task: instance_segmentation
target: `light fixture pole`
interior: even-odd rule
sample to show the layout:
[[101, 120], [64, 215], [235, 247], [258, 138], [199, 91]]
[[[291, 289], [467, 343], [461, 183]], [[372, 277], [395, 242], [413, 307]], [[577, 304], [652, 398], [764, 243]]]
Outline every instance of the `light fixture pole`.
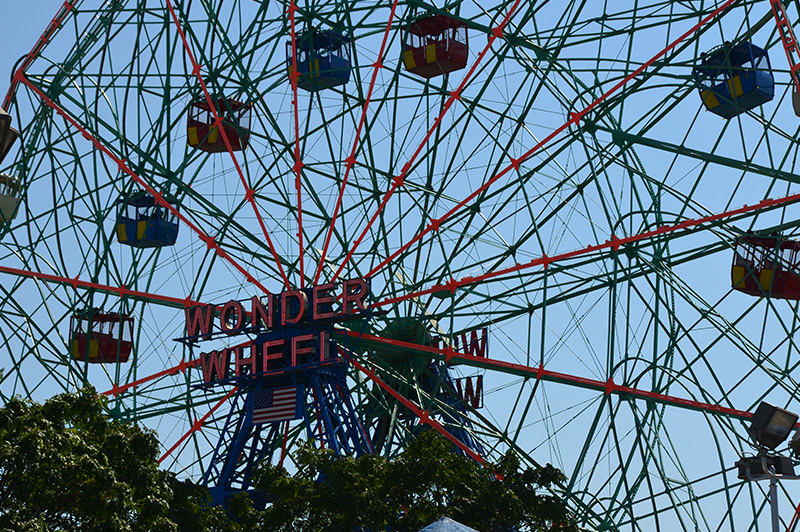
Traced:
[[[762, 402], [754, 413], [748, 432], [758, 450], [758, 456], [745, 456], [735, 463], [738, 470], [738, 478], [743, 480], [756, 481], [769, 479], [769, 497], [771, 510], [772, 532], [780, 532], [780, 521], [778, 507], [778, 494], [777, 489], [778, 479], [794, 480], [799, 478], [794, 472], [792, 460], [784, 456], [772, 454], [767, 455], [767, 450], [773, 450], [786, 439], [798, 420], [798, 415], [784, 409]], [[800, 431], [792, 439], [790, 446], [795, 453], [800, 452]]]
[[777, 477], [774, 466], [769, 466], [770, 488], [770, 499], [772, 523], [772, 532], [780, 532], [779, 519], [777, 492]]

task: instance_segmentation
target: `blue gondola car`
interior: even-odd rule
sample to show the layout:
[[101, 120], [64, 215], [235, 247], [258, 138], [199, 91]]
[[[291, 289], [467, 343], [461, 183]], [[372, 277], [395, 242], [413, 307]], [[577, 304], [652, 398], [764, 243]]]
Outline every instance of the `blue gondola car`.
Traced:
[[[297, 79], [297, 86], [307, 91], [312, 92], [345, 84], [349, 81], [351, 70], [351, 40], [343, 35], [330, 30], [323, 31], [313, 31], [300, 34], [296, 37], [296, 45], [297, 57], [296, 62], [299, 75]], [[293, 72], [292, 42], [287, 41], [287, 67], [290, 80]]]
[[[118, 200], [117, 205], [117, 236], [120, 243], [139, 248], [146, 248], [170, 246], [175, 244], [178, 233], [178, 224], [175, 214], [157, 203], [152, 195], [145, 193], [141, 193]], [[173, 207], [176, 202], [167, 200]]]
[[706, 109], [724, 118], [729, 119], [769, 101], [774, 97], [774, 81], [767, 51], [748, 42], [733, 46], [727, 43], [701, 57], [701, 64], [693, 69], [693, 74], [697, 83], [702, 101]]

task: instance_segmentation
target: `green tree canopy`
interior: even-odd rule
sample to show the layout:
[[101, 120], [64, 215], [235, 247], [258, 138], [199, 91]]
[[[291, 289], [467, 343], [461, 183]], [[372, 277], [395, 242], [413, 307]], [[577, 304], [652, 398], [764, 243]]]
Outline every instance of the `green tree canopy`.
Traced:
[[0, 411], [0, 531], [74, 531], [91, 532], [205, 530], [234, 530], [221, 509], [204, 504], [207, 490], [175, 478], [172, 474], [159, 470], [157, 461], [159, 446], [154, 433], [131, 423], [113, 422], [106, 416], [103, 401], [92, 389], [80, 393], [58, 395], [42, 404], [16, 398], [10, 400]]
[[247, 495], [234, 496], [228, 508], [232, 521], [220, 507], [212, 507], [207, 489], [158, 469], [158, 442], [154, 433], [134, 424], [108, 420], [103, 399], [90, 388], [79, 393], [59, 395], [42, 404], [15, 398], [0, 409], [0, 532], [54, 531], [109, 532], [211, 531], [328, 532], [372, 531], [415, 532], [444, 515], [484, 532], [522, 530], [571, 530], [575, 528], [563, 503], [545, 488], [564, 479], [562, 473], [551, 466], [521, 469], [518, 457], [508, 452], [499, 463], [482, 465], [456, 452], [449, 441], [432, 430], [422, 431], [403, 453], [391, 461], [379, 456], [337, 457], [330, 451], [301, 447], [294, 455], [299, 470], [292, 476], [284, 468], [266, 464], [259, 469], [254, 480], [256, 489], [269, 494], [274, 502], [263, 511], [255, 510]]
[[562, 501], [547, 490], [553, 483], [564, 480], [563, 473], [550, 465], [540, 468], [522, 468], [515, 453], [508, 452], [497, 465], [481, 465], [455, 451], [451, 443], [433, 430], [424, 430], [397, 459], [390, 460], [377, 456], [367, 455], [356, 458], [335, 456], [332, 452], [305, 447], [294, 455], [299, 469], [293, 477], [284, 469], [271, 465], [262, 466], [255, 478], [257, 488], [270, 493], [276, 501], [263, 512], [255, 513], [244, 519], [253, 530], [305, 532], [324, 530], [347, 531], [357, 530], [415, 532], [444, 515], [482, 532], [522, 530], [573, 530], [572, 520]]

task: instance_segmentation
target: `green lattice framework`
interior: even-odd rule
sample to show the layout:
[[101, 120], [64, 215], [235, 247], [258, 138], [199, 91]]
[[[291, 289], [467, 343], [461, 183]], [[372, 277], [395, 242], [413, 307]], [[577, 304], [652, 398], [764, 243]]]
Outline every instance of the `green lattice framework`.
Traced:
[[[737, 481], [732, 463], [749, 448], [744, 438], [747, 416], [763, 398], [797, 411], [797, 302], [747, 296], [730, 289], [731, 242], [739, 234], [759, 230], [797, 236], [797, 119], [791, 111], [791, 76], [767, 1], [525, 2], [272, 2], [192, 0], [67, 1], [18, 71], [4, 105], [22, 131], [20, 150], [4, 170], [24, 179], [23, 203], [16, 218], [1, 229], [0, 393], [40, 399], [90, 383], [110, 395], [110, 414], [157, 429], [164, 448], [164, 466], [195, 478], [202, 470], [225, 413], [227, 390], [202, 392], [190, 353], [172, 339], [183, 335], [184, 307], [195, 302], [214, 303], [340, 278], [371, 276], [375, 302], [382, 311], [355, 352], [352, 382], [370, 428], [383, 419], [393, 430], [379, 452], [399, 452], [418, 421], [448, 424], [447, 407], [432, 396], [427, 362], [433, 358], [455, 362], [460, 375], [485, 374], [485, 408], [470, 412], [466, 428], [494, 458], [511, 446], [532, 463], [553, 462], [569, 477], [560, 490], [588, 528], [742, 530], [768, 521], [766, 486]], [[691, 73], [702, 51], [748, 38], [770, 51], [776, 84], [775, 100], [726, 122], [703, 109]], [[470, 58], [467, 69], [426, 81], [403, 70], [403, 25], [430, 10], [465, 20], [469, 28]], [[286, 74], [286, 43], [308, 28], [331, 28], [355, 39], [350, 83], [314, 94], [298, 91]], [[116, 243], [114, 204], [121, 195], [142, 188], [178, 198], [183, 223], [176, 246], [139, 250]], [[135, 354], [127, 364], [88, 365], [69, 359], [69, 315], [89, 305], [135, 316]], [[209, 155], [186, 146], [186, 116], [191, 103], [216, 94], [254, 104], [251, 145], [242, 152]], [[416, 323], [444, 338], [489, 326], [489, 359], [461, 357], [446, 349], [380, 346], [397, 324]], [[784, 482], [781, 505], [786, 523], [800, 493]], [[301, 427], [291, 426], [286, 445], [306, 437]], [[789, 18], [797, 22], [797, 6], [786, 4]]]

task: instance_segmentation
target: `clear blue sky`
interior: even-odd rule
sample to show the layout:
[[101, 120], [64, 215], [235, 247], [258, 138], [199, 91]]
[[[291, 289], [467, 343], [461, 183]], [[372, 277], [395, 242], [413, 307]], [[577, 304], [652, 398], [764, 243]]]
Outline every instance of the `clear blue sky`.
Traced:
[[3, 22], [3, 29], [0, 33], [0, 92], [0, 98], [4, 97], [7, 92], [9, 86], [12, 68], [19, 58], [30, 51], [39, 37], [63, 4], [63, 0], [27, 0], [21, 1], [2, 0], [2, 14], [0, 18]]

